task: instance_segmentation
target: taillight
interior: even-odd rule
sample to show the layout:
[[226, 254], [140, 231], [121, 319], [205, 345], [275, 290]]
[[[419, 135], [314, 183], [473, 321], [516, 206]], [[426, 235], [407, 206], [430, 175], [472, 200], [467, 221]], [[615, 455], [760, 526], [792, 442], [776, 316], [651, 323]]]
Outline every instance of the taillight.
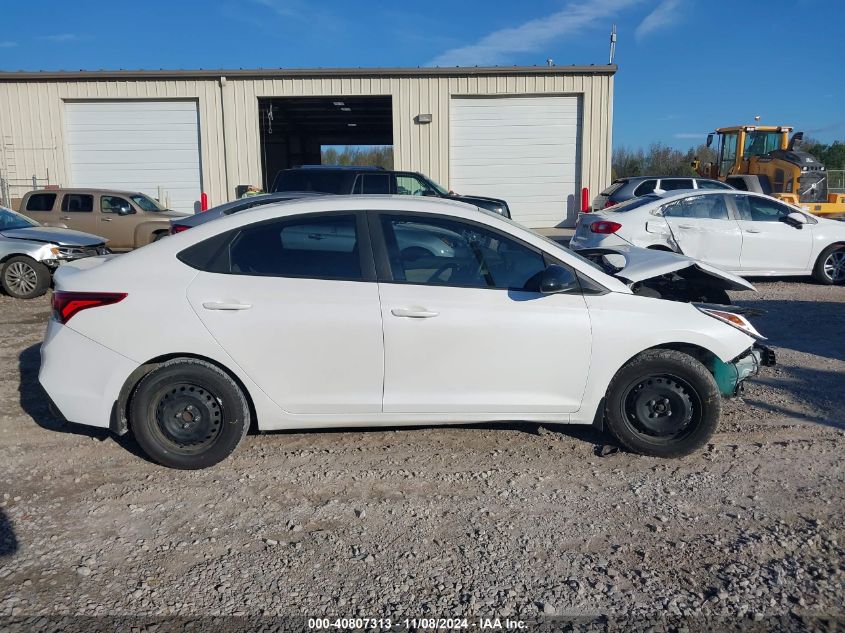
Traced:
[[170, 230], [170, 235], [174, 235], [183, 231], [188, 230], [191, 226], [176, 224], [172, 224]]
[[55, 291], [52, 297], [52, 306], [54, 316], [59, 323], [65, 324], [77, 313], [86, 309], [114, 304], [124, 299], [128, 293], [100, 292], [75, 292]]
[[611, 200], [612, 199], [607, 199], [605, 203], [603, 208], [608, 208], [616, 205], [617, 203]]
[[622, 225], [616, 222], [610, 221], [597, 221], [590, 224], [590, 228], [591, 232], [599, 234], [612, 234], [620, 229]]

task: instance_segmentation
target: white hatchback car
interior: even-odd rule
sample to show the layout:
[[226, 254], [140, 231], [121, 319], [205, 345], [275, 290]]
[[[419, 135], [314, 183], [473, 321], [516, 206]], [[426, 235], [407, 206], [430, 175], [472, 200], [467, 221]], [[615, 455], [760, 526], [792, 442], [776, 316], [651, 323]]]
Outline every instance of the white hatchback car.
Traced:
[[[500, 216], [460, 203], [422, 198], [361, 195], [289, 201], [214, 220], [125, 255], [86, 259], [60, 268], [53, 312], [42, 348], [40, 381], [59, 410], [71, 421], [131, 433], [152, 459], [175, 468], [202, 468], [221, 461], [235, 449], [254, 419], [261, 430], [329, 427], [466, 423], [505, 420], [606, 425], [625, 447], [663, 457], [683, 455], [701, 446], [714, 432], [720, 413], [720, 394], [733, 395], [742, 381], [774, 356], [755, 342], [760, 336], [743, 316], [717, 309], [637, 296], [624, 284], [586, 260]], [[451, 255], [402, 256], [397, 237], [410, 226], [417, 235], [449, 236]]]
[[713, 191], [677, 192], [661, 196], [652, 195], [633, 199], [595, 213], [580, 214], [570, 247], [577, 249], [630, 244], [641, 247], [672, 250], [743, 276], [810, 275], [823, 284], [845, 283], [845, 222], [816, 217], [761, 193]]

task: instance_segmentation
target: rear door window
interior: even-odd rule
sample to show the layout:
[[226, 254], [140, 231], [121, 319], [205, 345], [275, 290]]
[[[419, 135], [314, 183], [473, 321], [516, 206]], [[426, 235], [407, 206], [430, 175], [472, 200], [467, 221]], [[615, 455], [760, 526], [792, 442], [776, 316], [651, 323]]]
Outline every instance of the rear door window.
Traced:
[[28, 211], [52, 211], [57, 195], [54, 193], [39, 193], [31, 195], [27, 202], [26, 209]]
[[93, 212], [93, 195], [83, 194], [66, 194], [63, 199], [61, 209], [64, 212]]
[[288, 218], [258, 223], [214, 237], [193, 246], [180, 253], [179, 259], [192, 267], [211, 272], [240, 275], [342, 280], [363, 280], [356, 216], [352, 213], [327, 216]]
[[690, 189], [694, 189], [693, 180], [691, 179], [662, 179], [660, 182], [660, 189], [666, 191]]
[[662, 207], [663, 216], [669, 218], [702, 219], [728, 220], [729, 218], [725, 196], [721, 195], [700, 195], [681, 199], [668, 203]]

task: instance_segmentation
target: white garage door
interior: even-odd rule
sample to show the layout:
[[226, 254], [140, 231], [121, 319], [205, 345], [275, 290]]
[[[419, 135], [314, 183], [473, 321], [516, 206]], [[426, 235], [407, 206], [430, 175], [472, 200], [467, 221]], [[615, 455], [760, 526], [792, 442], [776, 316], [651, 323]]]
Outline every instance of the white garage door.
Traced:
[[557, 226], [567, 221], [567, 209], [573, 218], [578, 205], [579, 169], [577, 164], [581, 135], [581, 120], [578, 96], [525, 96], [521, 97], [455, 97], [451, 99], [450, 118], [450, 188], [459, 193], [492, 196], [506, 200], [516, 221], [533, 228]]
[[201, 185], [197, 103], [190, 101], [97, 101], [66, 103], [66, 142], [69, 155], [71, 186], [140, 191], [158, 199], [160, 190], [171, 209], [193, 213], [195, 202], [200, 199]]

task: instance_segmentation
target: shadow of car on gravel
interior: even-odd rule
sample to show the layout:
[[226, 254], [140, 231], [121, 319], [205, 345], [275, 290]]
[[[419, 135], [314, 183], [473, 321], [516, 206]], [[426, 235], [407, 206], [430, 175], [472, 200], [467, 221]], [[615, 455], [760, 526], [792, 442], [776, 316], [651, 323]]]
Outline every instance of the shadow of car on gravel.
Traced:
[[2, 509], [0, 509], [0, 556], [9, 556], [14, 554], [18, 549], [18, 542], [12, 525], [10, 520]]
[[35, 344], [23, 350], [19, 356], [19, 402], [22, 409], [27, 414], [42, 428], [55, 432], [86, 436], [103, 442], [110, 438], [127, 451], [152, 463], [139, 447], [130, 434], [119, 436], [115, 435], [107, 429], [73, 423], [66, 420], [51, 411], [48, 397], [38, 380], [38, 375], [40, 367], [40, 344]]
[[735, 301], [738, 306], [759, 309], [763, 314], [751, 318], [752, 322], [768, 338], [768, 342], [773, 345], [836, 360], [845, 361], [845, 305], [841, 302], [785, 300], [747, 300], [740, 298]]

